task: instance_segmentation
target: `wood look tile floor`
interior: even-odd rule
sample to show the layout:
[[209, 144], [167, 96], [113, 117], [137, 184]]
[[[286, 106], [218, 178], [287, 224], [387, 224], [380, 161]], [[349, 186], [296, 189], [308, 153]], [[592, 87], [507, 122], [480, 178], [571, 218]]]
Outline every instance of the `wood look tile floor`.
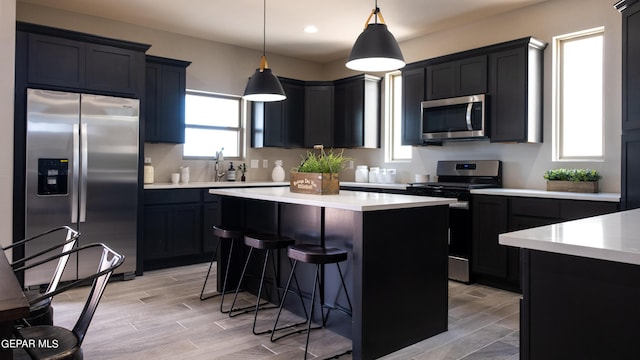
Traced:
[[[289, 336], [272, 343], [267, 335], [252, 335], [253, 314], [246, 314], [231, 318], [219, 312], [220, 296], [200, 302], [199, 293], [209, 264], [198, 264], [189, 266], [146, 272], [143, 276], [127, 281], [115, 281], [108, 285], [83, 344], [84, 358], [93, 360], [112, 359], [221, 359], [236, 360], [271, 359], [276, 360], [303, 359], [305, 334]], [[423, 360], [462, 359], [466, 360], [519, 359], [519, 294], [512, 293], [480, 285], [466, 285], [450, 281], [449, 286], [449, 330], [443, 333], [388, 355], [382, 359]], [[352, 348], [350, 340], [323, 329], [312, 331], [308, 359], [352, 359], [351, 354], [344, 354]], [[56, 325], [72, 328], [85, 301], [88, 288], [80, 288], [58, 295], [54, 301]], [[257, 330], [271, 327], [276, 309], [260, 311], [258, 319]], [[253, 303], [255, 296], [241, 292], [243, 304]], [[294, 322], [296, 317], [288, 312], [286, 319]], [[231, 297], [226, 297], [225, 304], [230, 303]], [[215, 280], [209, 282], [212, 290]]]

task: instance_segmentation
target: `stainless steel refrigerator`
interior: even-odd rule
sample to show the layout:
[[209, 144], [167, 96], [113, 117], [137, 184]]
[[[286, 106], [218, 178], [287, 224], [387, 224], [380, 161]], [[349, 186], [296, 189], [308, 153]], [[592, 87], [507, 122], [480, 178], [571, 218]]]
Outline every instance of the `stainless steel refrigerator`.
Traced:
[[[26, 179], [26, 210], [25, 233], [28, 237], [62, 225], [68, 225], [81, 232], [79, 245], [101, 241], [126, 256], [124, 264], [118, 269], [118, 273], [134, 274], [136, 269], [136, 245], [139, 131], [139, 100], [104, 96], [32, 89], [27, 89]], [[97, 265], [93, 256], [69, 259], [63, 280], [70, 280], [94, 273]], [[51, 264], [50, 268], [41, 266], [25, 274], [25, 286], [49, 283], [55, 264]], [[63, 239], [51, 237], [25, 247], [25, 255], [33, 254]]]

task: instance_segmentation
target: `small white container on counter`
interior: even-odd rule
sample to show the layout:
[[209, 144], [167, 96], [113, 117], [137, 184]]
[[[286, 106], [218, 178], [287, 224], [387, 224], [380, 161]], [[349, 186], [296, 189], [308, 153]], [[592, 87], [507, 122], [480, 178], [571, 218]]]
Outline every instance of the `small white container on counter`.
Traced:
[[357, 182], [364, 183], [369, 182], [369, 173], [368, 166], [366, 165], [360, 165], [356, 167], [355, 176], [355, 181]]
[[380, 168], [378, 167], [371, 167], [369, 171], [369, 182], [371, 183], [375, 183], [379, 182], [379, 174]]

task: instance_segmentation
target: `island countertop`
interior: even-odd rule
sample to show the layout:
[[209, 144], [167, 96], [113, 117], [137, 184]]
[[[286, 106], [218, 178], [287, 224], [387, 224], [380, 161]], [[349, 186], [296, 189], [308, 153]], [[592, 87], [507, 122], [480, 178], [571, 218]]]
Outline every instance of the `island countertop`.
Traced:
[[289, 187], [262, 187], [258, 188], [247, 188], [209, 189], [210, 194], [287, 203], [357, 211], [371, 211], [419, 207], [443, 205], [448, 205], [457, 201], [455, 199], [432, 197], [365, 192], [341, 190], [338, 195], [316, 195], [296, 193], [290, 192]]
[[631, 210], [544, 226], [501, 234], [499, 236], [499, 244], [560, 254], [572, 255], [617, 262], [640, 265], [640, 209]]

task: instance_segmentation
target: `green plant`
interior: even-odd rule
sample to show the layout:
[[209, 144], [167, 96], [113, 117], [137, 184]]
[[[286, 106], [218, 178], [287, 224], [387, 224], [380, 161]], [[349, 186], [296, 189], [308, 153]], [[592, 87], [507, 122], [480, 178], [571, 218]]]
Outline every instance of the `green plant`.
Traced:
[[576, 182], [583, 181], [598, 181], [601, 177], [597, 170], [587, 169], [571, 169], [559, 168], [561, 169], [549, 170], [545, 171], [544, 175], [544, 179], [549, 180], [553, 180], [576, 181]]
[[239, 167], [238, 165], [238, 169], [243, 175], [247, 172], [247, 168], [246, 163], [242, 163]]
[[320, 147], [320, 153], [317, 154], [311, 151], [307, 151], [307, 157], [302, 162], [298, 168], [293, 170], [295, 171], [309, 173], [337, 173], [344, 168], [346, 164], [352, 158], [345, 157], [342, 151], [335, 153], [331, 150], [327, 153]]

